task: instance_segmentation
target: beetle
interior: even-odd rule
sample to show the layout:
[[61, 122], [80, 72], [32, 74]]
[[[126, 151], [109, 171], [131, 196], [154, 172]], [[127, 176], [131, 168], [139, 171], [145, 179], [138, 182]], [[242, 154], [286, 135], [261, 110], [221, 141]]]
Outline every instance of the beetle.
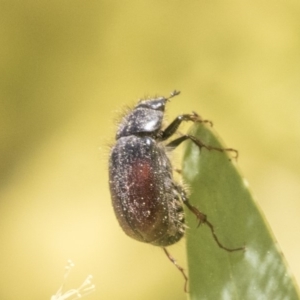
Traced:
[[134, 108], [125, 114], [118, 126], [115, 145], [110, 149], [109, 168], [109, 184], [113, 207], [119, 224], [127, 235], [139, 241], [161, 247], [167, 256], [181, 272], [185, 279], [185, 292], [188, 279], [184, 271], [166, 249], [166, 247], [176, 243], [184, 236], [186, 226], [184, 216], [183, 203], [197, 218], [200, 224], [206, 224], [210, 229], [214, 239], [220, 248], [230, 252], [244, 249], [244, 247], [231, 249], [224, 246], [219, 240], [215, 233], [213, 225], [208, 221], [207, 217], [189, 202], [185, 189], [173, 179], [173, 168], [167, 152], [174, 149], [186, 140], [190, 140], [200, 148], [219, 151], [230, 151], [238, 155], [237, 151], [231, 148], [220, 148], [207, 145], [194, 136], [187, 134], [182, 135], [172, 141], [165, 143], [177, 130], [181, 123], [185, 121], [211, 123], [210, 121], [204, 120], [196, 113], [178, 115], [164, 130], [162, 126], [166, 104], [172, 98], [179, 95], [180, 91], [173, 91], [169, 97], [158, 97], [140, 100]]

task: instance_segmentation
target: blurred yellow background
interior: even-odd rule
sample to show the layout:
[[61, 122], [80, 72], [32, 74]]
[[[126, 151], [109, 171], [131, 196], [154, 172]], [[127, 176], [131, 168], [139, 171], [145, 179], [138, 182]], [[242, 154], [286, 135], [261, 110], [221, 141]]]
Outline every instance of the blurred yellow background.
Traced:
[[[141, 97], [149, 95], [168, 95], [174, 88], [182, 91], [181, 96], [174, 98], [168, 107], [168, 119], [172, 120], [179, 113], [195, 111], [214, 122], [214, 126], [228, 146], [238, 148], [240, 155], [239, 166], [248, 181], [274, 232], [295, 277], [300, 283], [300, 185], [300, 133], [300, 2], [291, 0], [221, 1], [34, 1], [0, 0], [0, 177], [0, 300], [50, 299], [60, 285], [67, 260], [72, 259], [76, 266], [68, 281], [69, 288], [78, 286], [89, 273], [93, 274], [97, 290], [86, 299], [176, 299], [185, 299], [182, 277], [159, 248], [137, 242], [127, 237], [119, 228], [112, 209], [108, 187], [107, 164], [108, 146], [113, 140], [115, 132], [115, 117], [124, 105], [132, 104]], [[181, 265], [185, 265], [184, 240], [169, 249]]]

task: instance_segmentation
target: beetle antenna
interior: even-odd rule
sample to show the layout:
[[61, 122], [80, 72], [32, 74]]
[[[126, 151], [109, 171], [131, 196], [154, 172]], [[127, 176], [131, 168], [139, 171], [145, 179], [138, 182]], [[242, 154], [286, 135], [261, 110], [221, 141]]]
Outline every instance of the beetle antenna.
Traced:
[[175, 90], [171, 92], [169, 97], [165, 99], [168, 100], [169, 100], [174, 97], [180, 94], [180, 91]]

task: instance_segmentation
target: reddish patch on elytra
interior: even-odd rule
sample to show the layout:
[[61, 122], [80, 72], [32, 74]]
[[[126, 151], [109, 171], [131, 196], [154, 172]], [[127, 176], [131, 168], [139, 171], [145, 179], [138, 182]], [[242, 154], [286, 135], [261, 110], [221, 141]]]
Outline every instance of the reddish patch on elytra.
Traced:
[[141, 232], [147, 230], [149, 237], [149, 232], [150, 228], [155, 229], [156, 222], [160, 220], [159, 215], [165, 212], [164, 210], [158, 208], [162, 205], [161, 200], [161, 191], [158, 187], [158, 179], [155, 175], [153, 166], [150, 160], [140, 159], [136, 159], [132, 164], [132, 166], [127, 178], [128, 178], [128, 210], [131, 214], [131, 215], [135, 220], [135, 224], [136, 228]]

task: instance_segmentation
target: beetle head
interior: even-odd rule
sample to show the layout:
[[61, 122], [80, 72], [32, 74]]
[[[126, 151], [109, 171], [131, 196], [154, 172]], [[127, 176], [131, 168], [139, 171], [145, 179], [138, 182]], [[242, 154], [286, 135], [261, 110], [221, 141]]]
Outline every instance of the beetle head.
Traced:
[[155, 137], [161, 128], [165, 109], [166, 102], [171, 98], [179, 94], [179, 91], [173, 91], [169, 97], [159, 97], [150, 99], [142, 100], [130, 111], [125, 116], [121, 122], [120, 122], [116, 137], [117, 139], [121, 137], [132, 135], [144, 135]]

